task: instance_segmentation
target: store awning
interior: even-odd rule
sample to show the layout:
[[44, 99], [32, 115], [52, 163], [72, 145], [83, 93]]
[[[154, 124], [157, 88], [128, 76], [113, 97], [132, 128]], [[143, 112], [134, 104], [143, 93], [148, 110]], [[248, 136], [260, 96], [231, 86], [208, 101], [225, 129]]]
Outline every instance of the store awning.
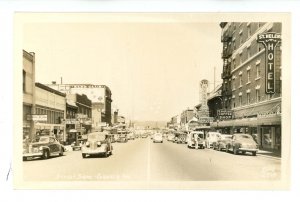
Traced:
[[75, 108], [79, 108], [78, 107], [74, 101], [72, 100], [68, 100], [66, 101], [67, 105], [67, 106]]
[[247, 126], [252, 127], [250, 126], [267, 125], [280, 125], [281, 123], [281, 115], [270, 115], [270, 116], [250, 118], [246, 118], [230, 120], [215, 122], [210, 123], [211, 127], [232, 127]]

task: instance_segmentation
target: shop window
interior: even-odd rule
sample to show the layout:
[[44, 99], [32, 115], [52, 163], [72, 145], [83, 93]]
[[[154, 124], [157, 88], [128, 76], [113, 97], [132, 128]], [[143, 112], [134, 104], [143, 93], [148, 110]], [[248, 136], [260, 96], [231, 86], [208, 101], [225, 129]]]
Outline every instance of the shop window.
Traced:
[[281, 127], [275, 127], [275, 144], [277, 148], [277, 149], [281, 149]]
[[272, 148], [272, 136], [271, 127], [263, 127], [262, 130], [262, 144], [263, 148]]

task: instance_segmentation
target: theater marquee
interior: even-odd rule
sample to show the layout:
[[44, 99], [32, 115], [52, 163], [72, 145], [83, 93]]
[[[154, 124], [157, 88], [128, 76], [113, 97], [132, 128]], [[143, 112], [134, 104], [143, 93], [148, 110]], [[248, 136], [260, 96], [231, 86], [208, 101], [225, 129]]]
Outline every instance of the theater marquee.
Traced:
[[275, 49], [277, 45], [281, 42], [281, 34], [273, 32], [266, 32], [268, 33], [263, 33], [258, 35], [257, 38], [257, 42], [261, 43], [264, 45], [266, 52], [266, 60], [265, 58], [266, 63], [265, 67], [266, 75], [266, 84], [265, 86], [266, 94], [274, 94], [275, 92]]

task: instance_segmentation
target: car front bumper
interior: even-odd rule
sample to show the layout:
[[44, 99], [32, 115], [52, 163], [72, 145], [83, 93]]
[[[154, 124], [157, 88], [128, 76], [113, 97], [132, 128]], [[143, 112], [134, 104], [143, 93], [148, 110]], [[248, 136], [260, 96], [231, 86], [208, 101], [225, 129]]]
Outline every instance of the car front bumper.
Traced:
[[241, 151], [248, 152], [258, 152], [258, 149], [246, 148], [240, 148], [237, 150]]
[[106, 153], [106, 150], [102, 149], [98, 149], [92, 150], [94, 149], [84, 149], [83, 151], [82, 149], [82, 154], [94, 155]]
[[43, 156], [43, 153], [41, 152], [37, 152], [33, 153], [25, 153], [24, 152], [23, 157], [39, 157]]

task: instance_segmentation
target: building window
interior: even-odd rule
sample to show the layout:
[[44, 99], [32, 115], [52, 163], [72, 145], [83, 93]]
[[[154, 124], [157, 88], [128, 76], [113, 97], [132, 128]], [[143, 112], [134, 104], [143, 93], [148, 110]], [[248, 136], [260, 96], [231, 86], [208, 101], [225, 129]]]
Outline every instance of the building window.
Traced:
[[235, 90], [236, 89], [235, 80], [233, 80], [232, 83], [232, 89]]
[[235, 40], [233, 40], [232, 45], [233, 46], [233, 50], [237, 49], [236, 48], [236, 44]]
[[26, 72], [27, 71], [23, 70], [23, 92], [26, 92]]
[[243, 62], [243, 58], [241, 57], [243, 57], [242, 52], [239, 54], [240, 60], [240, 64], [244, 63]]
[[234, 58], [232, 63], [233, 65], [233, 69], [237, 68], [236, 67], [236, 60]]
[[248, 38], [250, 38], [251, 34], [251, 26], [249, 25], [251, 25], [250, 23], [247, 27]]
[[257, 43], [257, 52], [260, 52], [261, 51], [261, 47], [259, 43]]
[[242, 87], [242, 75], [239, 75], [239, 83], [240, 83], [239, 87]]
[[258, 89], [256, 89], [256, 102], [260, 102], [260, 90]]
[[247, 70], [247, 83], [250, 83], [250, 70]]
[[251, 56], [250, 47], [248, 47], [247, 50], [247, 58], [249, 59]]
[[242, 95], [240, 95], [239, 98], [239, 106], [242, 106]]
[[260, 78], [260, 63], [258, 64], [256, 64], [256, 78]]
[[247, 93], [247, 103], [249, 106], [250, 102], [250, 93]]
[[232, 98], [232, 107], [235, 108], [235, 98]]

